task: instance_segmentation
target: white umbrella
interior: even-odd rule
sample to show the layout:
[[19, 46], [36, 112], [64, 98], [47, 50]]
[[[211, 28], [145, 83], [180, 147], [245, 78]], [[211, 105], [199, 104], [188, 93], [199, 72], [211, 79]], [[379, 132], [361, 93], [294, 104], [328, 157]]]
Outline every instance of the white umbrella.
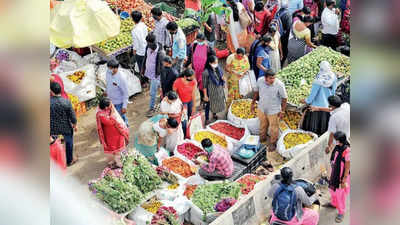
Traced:
[[106, 40], [119, 34], [120, 30], [120, 17], [113, 12], [105, 1], [95, 0], [66, 0], [56, 5], [51, 11], [50, 18], [50, 42], [60, 48], [65, 48], [74, 47], [78, 48], [87, 47], [100, 42]]

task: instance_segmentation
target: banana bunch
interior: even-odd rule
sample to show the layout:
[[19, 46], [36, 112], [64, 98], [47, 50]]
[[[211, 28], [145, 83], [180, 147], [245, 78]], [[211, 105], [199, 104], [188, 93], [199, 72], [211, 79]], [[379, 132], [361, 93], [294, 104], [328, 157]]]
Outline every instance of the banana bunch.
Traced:
[[284, 144], [286, 149], [289, 149], [297, 145], [304, 144], [312, 140], [313, 139], [311, 135], [302, 133], [288, 133], [284, 138]]
[[[238, 101], [233, 101], [231, 109], [233, 114], [237, 117], [244, 119], [248, 119], [257, 118], [257, 114], [256, 110], [253, 112], [252, 113], [251, 106], [252, 101], [250, 100], [240, 100]], [[256, 103], [255, 108], [257, 108], [257, 104]]]

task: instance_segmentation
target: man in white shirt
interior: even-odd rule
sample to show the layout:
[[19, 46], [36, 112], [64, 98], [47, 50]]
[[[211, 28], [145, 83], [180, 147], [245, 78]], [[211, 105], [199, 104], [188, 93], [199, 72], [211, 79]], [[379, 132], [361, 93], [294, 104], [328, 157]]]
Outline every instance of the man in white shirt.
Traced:
[[142, 13], [138, 11], [132, 11], [131, 16], [135, 24], [134, 28], [132, 30], [133, 51], [133, 54], [140, 71], [142, 70], [142, 67], [145, 54], [146, 44], [147, 46], [146, 38], [148, 34], [148, 29], [146, 25], [142, 22]]
[[334, 141], [333, 134], [337, 132], [337, 131], [341, 131], [345, 133], [347, 138], [350, 139], [350, 105], [347, 103], [342, 103], [341, 99], [337, 96], [330, 96], [328, 99], [329, 104], [331, 109], [332, 109], [331, 114], [331, 118], [330, 116], [328, 127], [328, 131], [330, 134], [328, 145], [326, 148], [326, 153], [328, 154], [334, 147]]
[[336, 36], [337, 36], [339, 30], [340, 20], [339, 22], [340, 14], [340, 10], [336, 8], [334, 8], [336, 4], [334, 0], [327, 0], [326, 4], [326, 8], [323, 11], [321, 17], [322, 27], [323, 25], [322, 32], [322, 44], [335, 50], [337, 50], [336, 49], [338, 45]]

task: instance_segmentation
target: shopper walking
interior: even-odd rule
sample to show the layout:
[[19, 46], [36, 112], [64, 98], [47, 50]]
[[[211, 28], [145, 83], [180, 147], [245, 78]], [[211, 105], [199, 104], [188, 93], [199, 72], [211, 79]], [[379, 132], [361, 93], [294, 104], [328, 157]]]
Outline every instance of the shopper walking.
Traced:
[[268, 46], [272, 49], [269, 52], [270, 61], [271, 69], [276, 72], [280, 71], [281, 67], [281, 60], [283, 56], [282, 47], [280, 39], [280, 34], [277, 30], [277, 25], [273, 23], [271, 23], [268, 32], [269, 37], [270, 35], [272, 39]]
[[153, 31], [152, 31], [156, 38], [157, 43], [161, 45], [163, 47], [161, 48], [169, 47], [171, 43], [170, 42], [170, 36], [168, 31], [166, 28], [168, 21], [165, 17], [162, 16], [162, 11], [161, 9], [157, 7], [153, 7], [151, 11], [152, 16], [155, 22], [155, 25]]
[[161, 45], [156, 42], [156, 38], [154, 34], [150, 33], [146, 38], [147, 46], [145, 52], [143, 67], [141, 72], [146, 78], [150, 80], [150, 98], [149, 109], [147, 113], [147, 117], [152, 117], [154, 113], [154, 108], [158, 91], [160, 88], [160, 76], [162, 68], [162, 62], [165, 56], [164, 50]]
[[61, 96], [61, 86], [55, 82], [51, 82], [50, 85], [51, 94], [50, 101], [50, 135], [63, 135], [66, 147], [66, 158], [67, 166], [71, 166], [78, 160], [73, 158], [73, 133], [77, 128], [77, 123], [76, 116], [70, 101], [62, 97]]
[[226, 101], [224, 90], [225, 80], [224, 82], [223, 72], [222, 68], [219, 66], [217, 57], [213, 55], [209, 55], [207, 62], [206, 67], [202, 75], [203, 79], [203, 91], [205, 106], [205, 115], [206, 123], [210, 122], [209, 121], [209, 115], [210, 109], [213, 114], [213, 119], [218, 121], [217, 113], [225, 111], [225, 99]]
[[304, 15], [303, 20], [298, 20], [295, 22], [293, 24], [291, 32], [289, 39], [288, 48], [288, 64], [300, 58], [313, 49], [317, 47], [316, 45], [312, 43], [311, 38], [311, 32], [309, 28], [308, 27], [313, 23], [313, 19], [309, 16], [305, 16]]
[[161, 71], [161, 75], [160, 79], [161, 83], [162, 95], [164, 98], [167, 94], [168, 93], [173, 90], [173, 85], [175, 81], [178, 77], [179, 75], [177, 71], [172, 67], [172, 61], [171, 57], [167, 56], [163, 58], [163, 67]]
[[108, 68], [106, 75], [106, 91], [104, 95], [109, 98], [122, 118], [128, 126], [128, 121], [126, 115], [127, 111], [128, 97], [129, 97], [128, 93], [127, 82], [118, 71], [119, 65], [118, 61], [114, 60], [110, 60], [107, 64]]
[[97, 129], [100, 141], [104, 148], [104, 152], [107, 156], [108, 160], [108, 165], [111, 167], [122, 167], [122, 164], [120, 160], [120, 152], [126, 149], [129, 141], [129, 130], [111, 102], [108, 98], [102, 98], [100, 101], [97, 113], [96, 114]]
[[235, 53], [230, 55], [227, 59], [226, 62], [226, 66], [225, 70], [228, 74], [228, 94], [227, 107], [229, 107], [233, 100], [236, 100], [241, 98], [241, 96], [239, 92], [239, 80], [249, 71], [250, 67], [249, 61], [247, 55], [246, 57], [244, 48], [238, 48]]
[[182, 66], [187, 54], [186, 37], [182, 30], [176, 23], [177, 22], [169, 22], [166, 27], [169, 32], [171, 36], [172, 44], [172, 53], [173, 63], [174, 67], [179, 74], [182, 70]]
[[142, 17], [143, 19], [142, 13], [138, 11], [132, 11], [131, 16], [135, 24], [134, 28], [132, 30], [132, 36], [133, 54], [137, 64], [139, 68], [139, 72], [143, 71], [142, 70], [143, 62], [145, 53], [146, 45], [146, 38], [148, 34], [148, 28], [142, 21]]

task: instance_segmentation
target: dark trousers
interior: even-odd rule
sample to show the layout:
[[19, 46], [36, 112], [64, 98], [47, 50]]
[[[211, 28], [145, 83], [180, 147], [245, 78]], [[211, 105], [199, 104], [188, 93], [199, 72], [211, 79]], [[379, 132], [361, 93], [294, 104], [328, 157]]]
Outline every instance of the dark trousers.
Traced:
[[228, 178], [223, 175], [219, 174], [215, 171], [211, 173], [210, 173], [206, 171], [201, 168], [200, 167], [199, 174], [200, 176], [205, 179], [209, 181], [219, 180], [223, 180]]
[[73, 160], [73, 134], [69, 134], [71, 135], [64, 135], [63, 134], [65, 143], [66, 149], [66, 157], [67, 165], [70, 165]]
[[190, 119], [192, 112], [193, 101], [189, 101], [191, 102], [183, 103], [184, 106], [187, 106], [187, 115], [188, 119], [187, 117], [188, 120], [186, 121], [182, 121], [182, 127], [184, 134], [185, 138], [186, 136], [187, 124]]
[[139, 70], [139, 74], [142, 70], [143, 66], [144, 56], [135, 55], [134, 57], [136, 62], [138, 64]]
[[336, 50], [338, 46], [337, 38], [336, 35], [328, 34], [323, 34], [322, 37], [322, 45], [324, 45], [324, 46], [332, 48], [334, 50]]
[[200, 95], [202, 102], [203, 100], [202, 104], [203, 108], [205, 111], [205, 120], [207, 121], [209, 120], [210, 106], [210, 102], [208, 101], [209, 102], [204, 102], [203, 99], [204, 99], [204, 95], [203, 91], [201, 91], [199, 90]]
[[284, 63], [287, 58], [288, 54], [288, 40], [289, 36], [287, 35], [281, 37], [281, 41], [282, 49], [283, 57], [281, 61], [281, 64], [283, 68]]

